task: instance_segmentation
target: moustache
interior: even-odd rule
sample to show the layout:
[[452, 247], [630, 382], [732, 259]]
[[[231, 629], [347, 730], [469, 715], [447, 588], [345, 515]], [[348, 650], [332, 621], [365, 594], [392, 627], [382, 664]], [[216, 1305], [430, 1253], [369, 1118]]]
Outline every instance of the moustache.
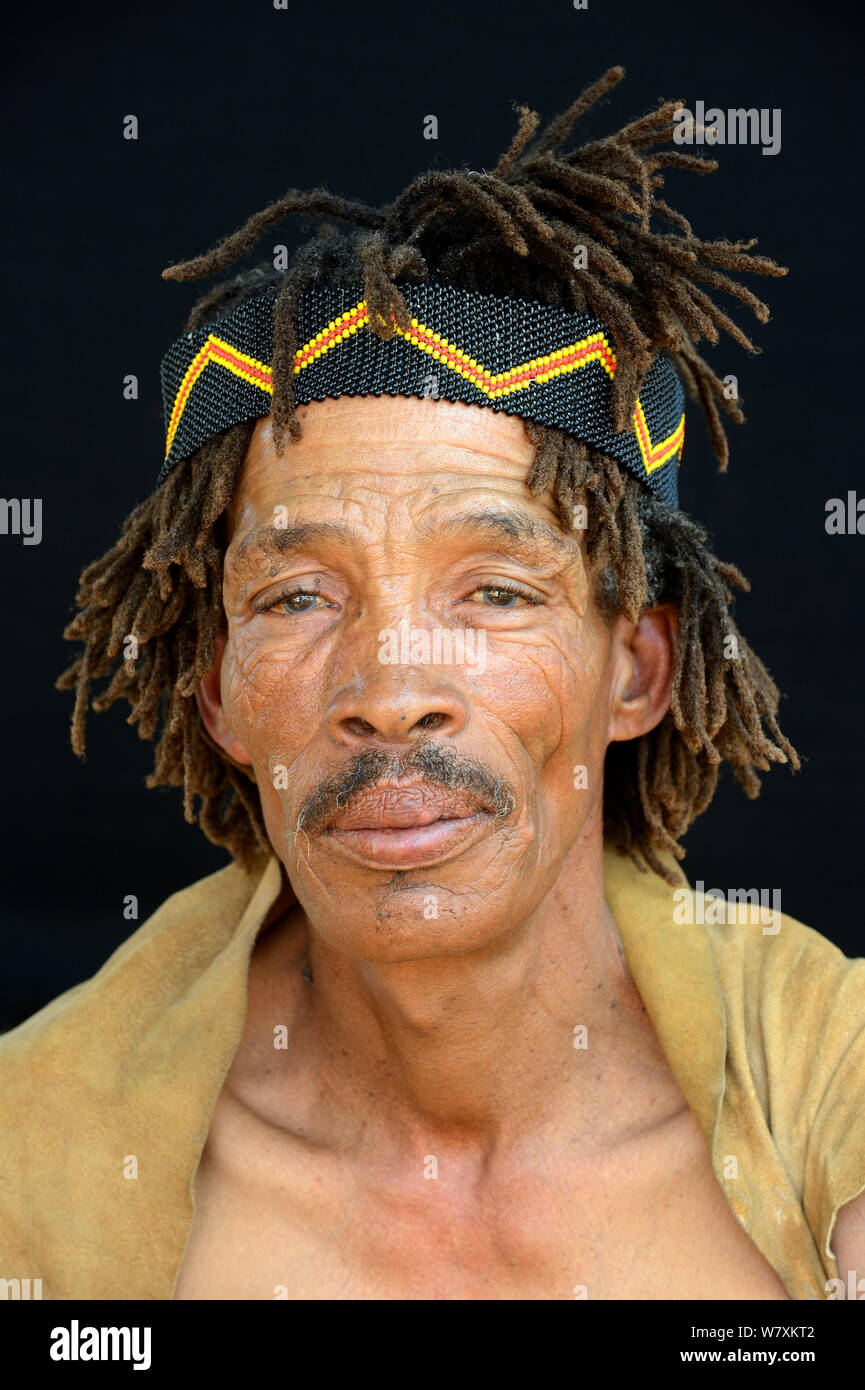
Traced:
[[324, 778], [305, 801], [298, 815], [297, 829], [308, 833], [323, 830], [334, 815], [349, 808], [351, 801], [377, 786], [420, 775], [425, 783], [448, 792], [462, 792], [474, 797], [485, 809], [501, 820], [511, 814], [517, 805], [516, 793], [507, 779], [497, 776], [476, 759], [425, 740], [406, 754], [391, 754], [382, 749], [367, 749], [356, 755], [339, 771]]

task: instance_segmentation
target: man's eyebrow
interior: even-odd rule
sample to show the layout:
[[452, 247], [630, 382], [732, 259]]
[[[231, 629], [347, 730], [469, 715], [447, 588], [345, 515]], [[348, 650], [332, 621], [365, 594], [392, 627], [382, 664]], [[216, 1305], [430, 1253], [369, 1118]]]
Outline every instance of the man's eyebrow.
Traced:
[[437, 522], [430, 528], [438, 539], [444, 536], [506, 539], [529, 550], [555, 550], [560, 552], [568, 548], [569, 537], [560, 531], [524, 510], [490, 508], [451, 518], [442, 522]]
[[[446, 536], [499, 540], [503, 538], [531, 552], [554, 550], [560, 552], [567, 548], [569, 537], [524, 510], [489, 508], [422, 525], [418, 530], [424, 540], [439, 539]], [[242, 562], [254, 555], [262, 558], [277, 557], [285, 560], [309, 545], [324, 541], [344, 546], [362, 545], [361, 539], [352, 527], [343, 522], [294, 522], [283, 527], [272, 526], [259, 529], [238, 543], [236, 562]]]
[[244, 561], [253, 553], [258, 557], [278, 557], [284, 560], [311, 544], [321, 541], [328, 541], [346, 546], [360, 543], [357, 533], [345, 523], [329, 522], [301, 522], [280, 526], [272, 526], [259, 529], [238, 543], [236, 561]]

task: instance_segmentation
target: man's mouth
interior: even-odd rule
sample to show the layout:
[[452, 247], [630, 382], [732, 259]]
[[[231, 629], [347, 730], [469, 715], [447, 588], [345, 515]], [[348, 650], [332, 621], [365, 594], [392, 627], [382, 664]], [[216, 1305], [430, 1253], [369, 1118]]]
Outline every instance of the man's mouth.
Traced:
[[406, 869], [438, 863], [469, 847], [487, 832], [494, 818], [493, 808], [475, 793], [462, 789], [442, 788], [418, 777], [410, 781], [392, 782], [371, 788], [353, 797], [349, 807], [334, 812], [325, 822], [323, 832], [333, 846], [361, 864], [378, 868]]

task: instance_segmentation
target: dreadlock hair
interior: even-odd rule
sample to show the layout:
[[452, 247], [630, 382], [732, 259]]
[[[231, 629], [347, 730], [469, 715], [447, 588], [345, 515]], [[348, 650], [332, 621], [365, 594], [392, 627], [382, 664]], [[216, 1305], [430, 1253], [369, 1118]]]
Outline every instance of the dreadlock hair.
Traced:
[[[188, 280], [222, 271], [254, 246], [264, 231], [293, 212], [321, 219], [316, 235], [301, 246], [285, 274], [264, 263], [216, 286], [191, 309], [185, 332], [219, 320], [248, 297], [275, 284], [272, 431], [277, 453], [302, 434], [294, 401], [295, 317], [299, 295], [318, 279], [343, 284], [362, 279], [373, 332], [385, 339], [410, 322], [398, 280], [428, 280], [595, 314], [610, 328], [617, 356], [612, 405], [616, 429], [629, 427], [643, 378], [656, 352], [667, 355], [702, 408], [721, 470], [727, 468], [727, 445], [719, 408], [740, 422], [742, 411], [695, 349], [702, 337], [715, 344], [721, 329], [750, 351], [758, 350], [702, 287], [732, 295], [765, 321], [769, 307], [732, 276], [743, 271], [776, 277], [787, 272], [771, 260], [751, 254], [751, 242], [700, 241], [687, 220], [658, 196], [668, 167], [711, 173], [718, 163], [659, 145], [670, 144], [677, 102], [666, 102], [618, 132], [564, 154], [560, 149], [578, 118], [624, 75], [614, 66], [539, 133], [539, 115], [520, 105], [516, 135], [491, 171], [431, 170], [416, 177], [390, 204], [377, 208], [318, 189], [287, 192], [206, 253], [163, 270], [163, 279]], [[731, 619], [732, 590], [750, 587], [737, 568], [716, 558], [700, 525], [660, 501], [618, 463], [561, 431], [524, 421], [536, 453], [527, 481], [534, 496], [550, 490], [568, 529], [577, 506], [584, 507], [584, 541], [602, 611], [609, 622], [622, 611], [634, 622], [647, 606], [671, 601], [678, 610], [678, 638], [670, 709], [656, 729], [633, 741], [610, 745], [605, 763], [604, 830], [632, 859], [675, 882], [659, 853], [684, 857], [680, 838], [713, 797], [721, 762], [726, 759], [747, 795], [754, 797], [771, 762], [800, 762], [776, 721], [780, 692]], [[86, 712], [126, 699], [141, 738], [158, 740], [148, 785], [184, 786], [184, 816], [245, 865], [270, 850], [254, 776], [209, 738], [191, 697], [214, 660], [216, 636], [225, 628], [221, 585], [229, 508], [256, 422], [235, 424], [188, 457], [128, 516], [116, 545], [83, 571], [68, 639], [84, 641], [84, 653], [58, 678], [58, 688], [76, 690], [71, 737], [75, 752], [84, 755]], [[587, 268], [575, 268], [574, 246], [586, 247]], [[91, 682], [105, 676], [109, 685], [90, 700]], [[733, 638], [739, 659], [728, 659], [724, 641]], [[132, 636], [140, 659], [127, 654]]]

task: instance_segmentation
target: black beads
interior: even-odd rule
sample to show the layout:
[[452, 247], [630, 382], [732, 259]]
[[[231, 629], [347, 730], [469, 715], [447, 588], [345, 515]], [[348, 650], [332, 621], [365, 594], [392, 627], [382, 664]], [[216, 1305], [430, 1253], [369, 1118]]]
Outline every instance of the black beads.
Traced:
[[[362, 283], [346, 285], [315, 284], [299, 296], [296, 314], [297, 357], [293, 383], [297, 405], [347, 395], [423, 396], [482, 405], [562, 430], [587, 442], [622, 463], [671, 506], [677, 506], [677, 478], [684, 426], [684, 393], [678, 377], [667, 359], [657, 355], [645, 379], [630, 428], [618, 434], [613, 427], [612, 394], [616, 347], [611, 333], [597, 317], [520, 299], [489, 295], [426, 282], [398, 285], [413, 320], [410, 334], [399, 329], [386, 341], [370, 331]], [[269, 415], [272, 400], [273, 306], [278, 291], [271, 289], [242, 303], [227, 316], [179, 339], [163, 358], [161, 373], [167, 451], [159, 481], [209, 438], [237, 422]]]

